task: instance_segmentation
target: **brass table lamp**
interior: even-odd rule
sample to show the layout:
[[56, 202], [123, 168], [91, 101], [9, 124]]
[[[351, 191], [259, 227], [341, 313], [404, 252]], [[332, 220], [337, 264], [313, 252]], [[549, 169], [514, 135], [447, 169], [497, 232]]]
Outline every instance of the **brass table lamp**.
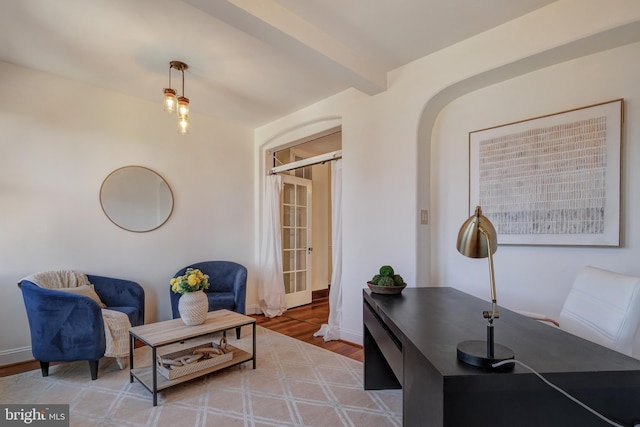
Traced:
[[[457, 345], [457, 356], [460, 361], [472, 365], [485, 368], [493, 368], [492, 364], [514, 358], [513, 351], [502, 345], [494, 343], [494, 319], [499, 318], [499, 313], [497, 305], [493, 258], [493, 254], [498, 247], [496, 230], [490, 220], [482, 214], [481, 206], [477, 206], [475, 212], [462, 226], [459, 232], [457, 242], [457, 249], [462, 255], [472, 258], [488, 258], [491, 290], [491, 296], [492, 306], [490, 311], [484, 311], [482, 316], [488, 320], [486, 341], [463, 341]], [[504, 365], [502, 369], [514, 367], [512, 363]]]

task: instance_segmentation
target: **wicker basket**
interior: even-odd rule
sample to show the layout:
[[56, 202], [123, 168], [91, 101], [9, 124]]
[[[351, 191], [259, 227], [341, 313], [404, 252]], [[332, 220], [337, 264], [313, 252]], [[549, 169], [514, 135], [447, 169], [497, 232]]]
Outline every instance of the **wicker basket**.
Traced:
[[196, 348], [204, 348], [206, 347], [213, 348], [213, 346], [210, 342], [208, 345], [199, 345], [171, 353], [157, 356], [157, 371], [168, 380], [170, 380], [199, 371], [199, 370], [206, 369], [225, 362], [230, 361], [233, 357], [233, 351], [237, 349], [233, 346], [227, 345], [228, 352], [224, 354], [205, 359], [204, 358], [189, 364], [181, 366], [176, 366], [172, 369], [168, 369], [163, 365], [162, 360], [163, 358], [172, 359], [176, 359], [184, 356], [191, 355]]

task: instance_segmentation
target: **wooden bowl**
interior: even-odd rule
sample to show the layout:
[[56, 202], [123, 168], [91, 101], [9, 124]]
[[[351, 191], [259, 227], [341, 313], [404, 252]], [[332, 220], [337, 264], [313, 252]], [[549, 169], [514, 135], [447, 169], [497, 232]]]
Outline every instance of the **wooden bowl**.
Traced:
[[367, 284], [370, 289], [372, 293], [383, 294], [391, 295], [392, 294], [397, 294], [401, 293], [403, 289], [407, 286], [405, 282], [403, 285], [397, 286], [382, 286], [376, 285], [368, 281]]

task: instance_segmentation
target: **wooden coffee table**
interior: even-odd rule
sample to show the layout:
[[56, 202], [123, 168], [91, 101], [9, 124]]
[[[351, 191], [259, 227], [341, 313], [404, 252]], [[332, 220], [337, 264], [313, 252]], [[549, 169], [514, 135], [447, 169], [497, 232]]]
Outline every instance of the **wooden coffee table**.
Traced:
[[[158, 391], [221, 369], [250, 361], [253, 361], [253, 369], [256, 369], [256, 322], [254, 318], [227, 310], [216, 310], [208, 313], [205, 321], [202, 325], [186, 326], [180, 318], [130, 328], [130, 382], [132, 383], [135, 378], [153, 394], [153, 406], [157, 406], [157, 395]], [[156, 362], [159, 348], [174, 348], [187, 347], [215, 333], [232, 329], [251, 324], [253, 328], [253, 344], [251, 353], [235, 348], [231, 360], [170, 380], [158, 375], [158, 371]], [[136, 338], [151, 348], [151, 365], [139, 368], [134, 368], [134, 350]]]

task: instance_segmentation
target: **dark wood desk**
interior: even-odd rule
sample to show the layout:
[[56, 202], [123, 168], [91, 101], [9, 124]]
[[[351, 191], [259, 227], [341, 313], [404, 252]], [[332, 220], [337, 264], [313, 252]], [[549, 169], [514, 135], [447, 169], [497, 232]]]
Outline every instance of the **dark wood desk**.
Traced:
[[[372, 294], [368, 288], [363, 291], [364, 348], [365, 356], [364, 367], [365, 389], [403, 388], [403, 426], [543, 427], [608, 426], [605, 422], [551, 388], [529, 371], [518, 365], [510, 372], [493, 372], [461, 363], [456, 358], [456, 345], [463, 340], [485, 340], [486, 322], [481, 312], [489, 308], [489, 303], [455, 289], [443, 288], [407, 288], [399, 295]], [[634, 359], [505, 309], [500, 308], [501, 317], [495, 321], [495, 341], [513, 349], [516, 358], [542, 374], [545, 378], [602, 414], [620, 424], [630, 426], [640, 419], [640, 360]]]

